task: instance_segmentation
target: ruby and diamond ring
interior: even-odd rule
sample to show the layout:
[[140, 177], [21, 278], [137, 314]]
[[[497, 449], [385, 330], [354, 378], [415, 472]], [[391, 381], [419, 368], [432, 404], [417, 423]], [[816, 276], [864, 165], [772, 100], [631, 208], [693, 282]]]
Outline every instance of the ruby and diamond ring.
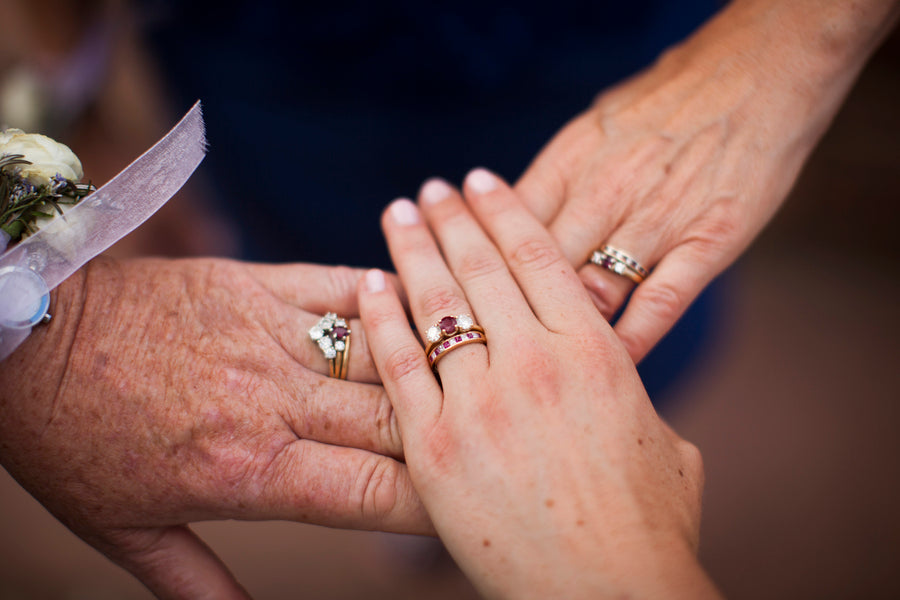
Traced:
[[471, 343], [487, 344], [487, 340], [484, 330], [475, 323], [471, 315], [466, 314], [455, 316], [445, 316], [426, 331], [425, 338], [429, 345], [426, 351], [427, 358], [432, 369], [436, 369], [436, 365], [441, 358], [452, 350]]

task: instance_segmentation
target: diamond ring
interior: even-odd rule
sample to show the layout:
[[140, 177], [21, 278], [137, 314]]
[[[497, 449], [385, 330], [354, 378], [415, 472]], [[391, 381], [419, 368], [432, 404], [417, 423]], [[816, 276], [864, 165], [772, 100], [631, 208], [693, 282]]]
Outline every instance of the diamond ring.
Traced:
[[487, 340], [484, 330], [475, 323], [471, 315], [448, 316], [444, 317], [426, 331], [425, 338], [429, 345], [426, 352], [431, 369], [436, 369], [437, 362], [446, 354], [453, 349], [472, 343], [486, 344]]
[[605, 244], [601, 249], [594, 251], [591, 257], [590, 262], [596, 265], [609, 270], [618, 275], [626, 277], [639, 285], [650, 273], [635, 259], [627, 253], [621, 250]]
[[347, 378], [350, 337], [351, 332], [345, 319], [337, 316], [336, 313], [329, 312], [308, 330], [309, 336], [319, 347], [323, 355], [329, 362], [329, 376], [341, 379]]

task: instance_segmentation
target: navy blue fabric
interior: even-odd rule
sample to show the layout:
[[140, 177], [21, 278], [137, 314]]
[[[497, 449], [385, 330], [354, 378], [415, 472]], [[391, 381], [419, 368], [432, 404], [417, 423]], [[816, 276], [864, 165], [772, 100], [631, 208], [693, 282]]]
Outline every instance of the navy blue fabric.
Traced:
[[[270, 0], [225, 2], [165, 0], [144, 0], [143, 7], [151, 22], [147, 35], [184, 107], [202, 98], [211, 151], [202, 168], [216, 185], [222, 208], [240, 224], [246, 259], [272, 261], [305, 261], [391, 268], [378, 218], [386, 203], [399, 196], [414, 196], [422, 181], [437, 174], [457, 183], [473, 166], [485, 166], [514, 182], [541, 148], [564, 123], [586, 108], [600, 90], [648, 65], [663, 49], [688, 35], [719, 6], [715, 0], [614, 2], [563, 0], [550, 3], [461, 1], [432, 3], [404, 1], [307, 3]], [[706, 327], [709, 299], [703, 298], [682, 324], [691, 340], [660, 364], [682, 364]], [[651, 394], [671, 379], [671, 372], [655, 383], [654, 369], [642, 369]]]

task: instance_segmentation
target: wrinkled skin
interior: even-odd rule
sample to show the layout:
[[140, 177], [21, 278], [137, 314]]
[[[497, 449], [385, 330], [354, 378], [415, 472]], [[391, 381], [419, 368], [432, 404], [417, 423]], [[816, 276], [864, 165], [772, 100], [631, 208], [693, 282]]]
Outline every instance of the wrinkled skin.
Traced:
[[137, 576], [161, 598], [242, 598], [246, 595], [218, 559], [185, 525], [207, 519], [289, 519], [332, 526], [426, 533], [433, 531], [407, 476], [393, 411], [370, 363], [363, 329], [353, 320], [350, 373], [355, 382], [327, 378], [327, 363], [305, 331], [329, 309], [348, 316], [356, 314], [355, 288], [357, 271], [304, 265], [262, 266], [219, 260], [157, 260], [113, 261], [98, 258], [53, 293], [52, 324], [38, 328], [10, 358], [0, 364], [0, 460], [17, 481], [76, 534]]
[[416, 337], [403, 326], [403, 305], [380, 271], [370, 271], [360, 289], [360, 311], [375, 362], [397, 414], [411, 477], [446, 547], [482, 593], [495, 598], [717, 597], [717, 592], [696, 561], [703, 473], [698, 449], [682, 439], [657, 417], [625, 348], [596, 309], [578, 277], [549, 234], [505, 184], [481, 169], [467, 177], [465, 200], [441, 181], [427, 182], [420, 195], [420, 211], [408, 200], [399, 200], [384, 214], [383, 228], [417, 328], [422, 332], [446, 315], [472, 314], [488, 335], [487, 345], [471, 344], [452, 349], [438, 362], [439, 386]]
[[[591, 108], [571, 121], [548, 143], [516, 185], [516, 190], [556, 237], [568, 259], [577, 266], [600, 311], [609, 319], [627, 303], [615, 330], [635, 361], [640, 360], [674, 324], [702, 289], [744, 251], [784, 201], [802, 166], [833, 117], [869, 55], [890, 30], [900, 10], [896, 1], [835, 2], [764, 0], [736, 0], [680, 46], [671, 49], [650, 69], [600, 95]], [[587, 262], [592, 251], [606, 244], [620, 248], [653, 272], [636, 289], [633, 281]]]

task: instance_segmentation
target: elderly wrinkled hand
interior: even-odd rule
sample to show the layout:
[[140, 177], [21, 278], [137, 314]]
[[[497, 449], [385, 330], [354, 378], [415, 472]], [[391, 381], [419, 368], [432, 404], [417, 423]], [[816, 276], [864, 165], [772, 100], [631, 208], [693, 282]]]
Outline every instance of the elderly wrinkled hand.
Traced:
[[833, 3], [826, 9], [815, 1], [737, 0], [684, 43], [668, 52], [651, 69], [601, 95], [593, 107], [564, 127], [534, 161], [515, 187], [530, 208], [548, 225], [571, 263], [582, 267], [580, 273], [601, 312], [610, 319], [625, 305], [615, 329], [634, 360], [640, 360], [664, 335], [708, 283], [736, 259], [776, 212], [868, 57], [896, 20], [900, 3], [872, 0], [856, 3]]
[[0, 366], [0, 460], [12, 476], [71, 530], [138, 577], [161, 598], [245, 596], [220, 560], [185, 526], [190, 522], [213, 519], [288, 519], [339, 527], [427, 533], [433, 531], [408, 478], [392, 408], [369, 359], [364, 333], [357, 320], [350, 323], [353, 343], [347, 367], [351, 381], [327, 377], [329, 363], [306, 332], [327, 311], [356, 315], [356, 270], [305, 265], [265, 266], [222, 260], [140, 260], [119, 262], [99, 258], [61, 285], [54, 294], [52, 323], [39, 329]]

